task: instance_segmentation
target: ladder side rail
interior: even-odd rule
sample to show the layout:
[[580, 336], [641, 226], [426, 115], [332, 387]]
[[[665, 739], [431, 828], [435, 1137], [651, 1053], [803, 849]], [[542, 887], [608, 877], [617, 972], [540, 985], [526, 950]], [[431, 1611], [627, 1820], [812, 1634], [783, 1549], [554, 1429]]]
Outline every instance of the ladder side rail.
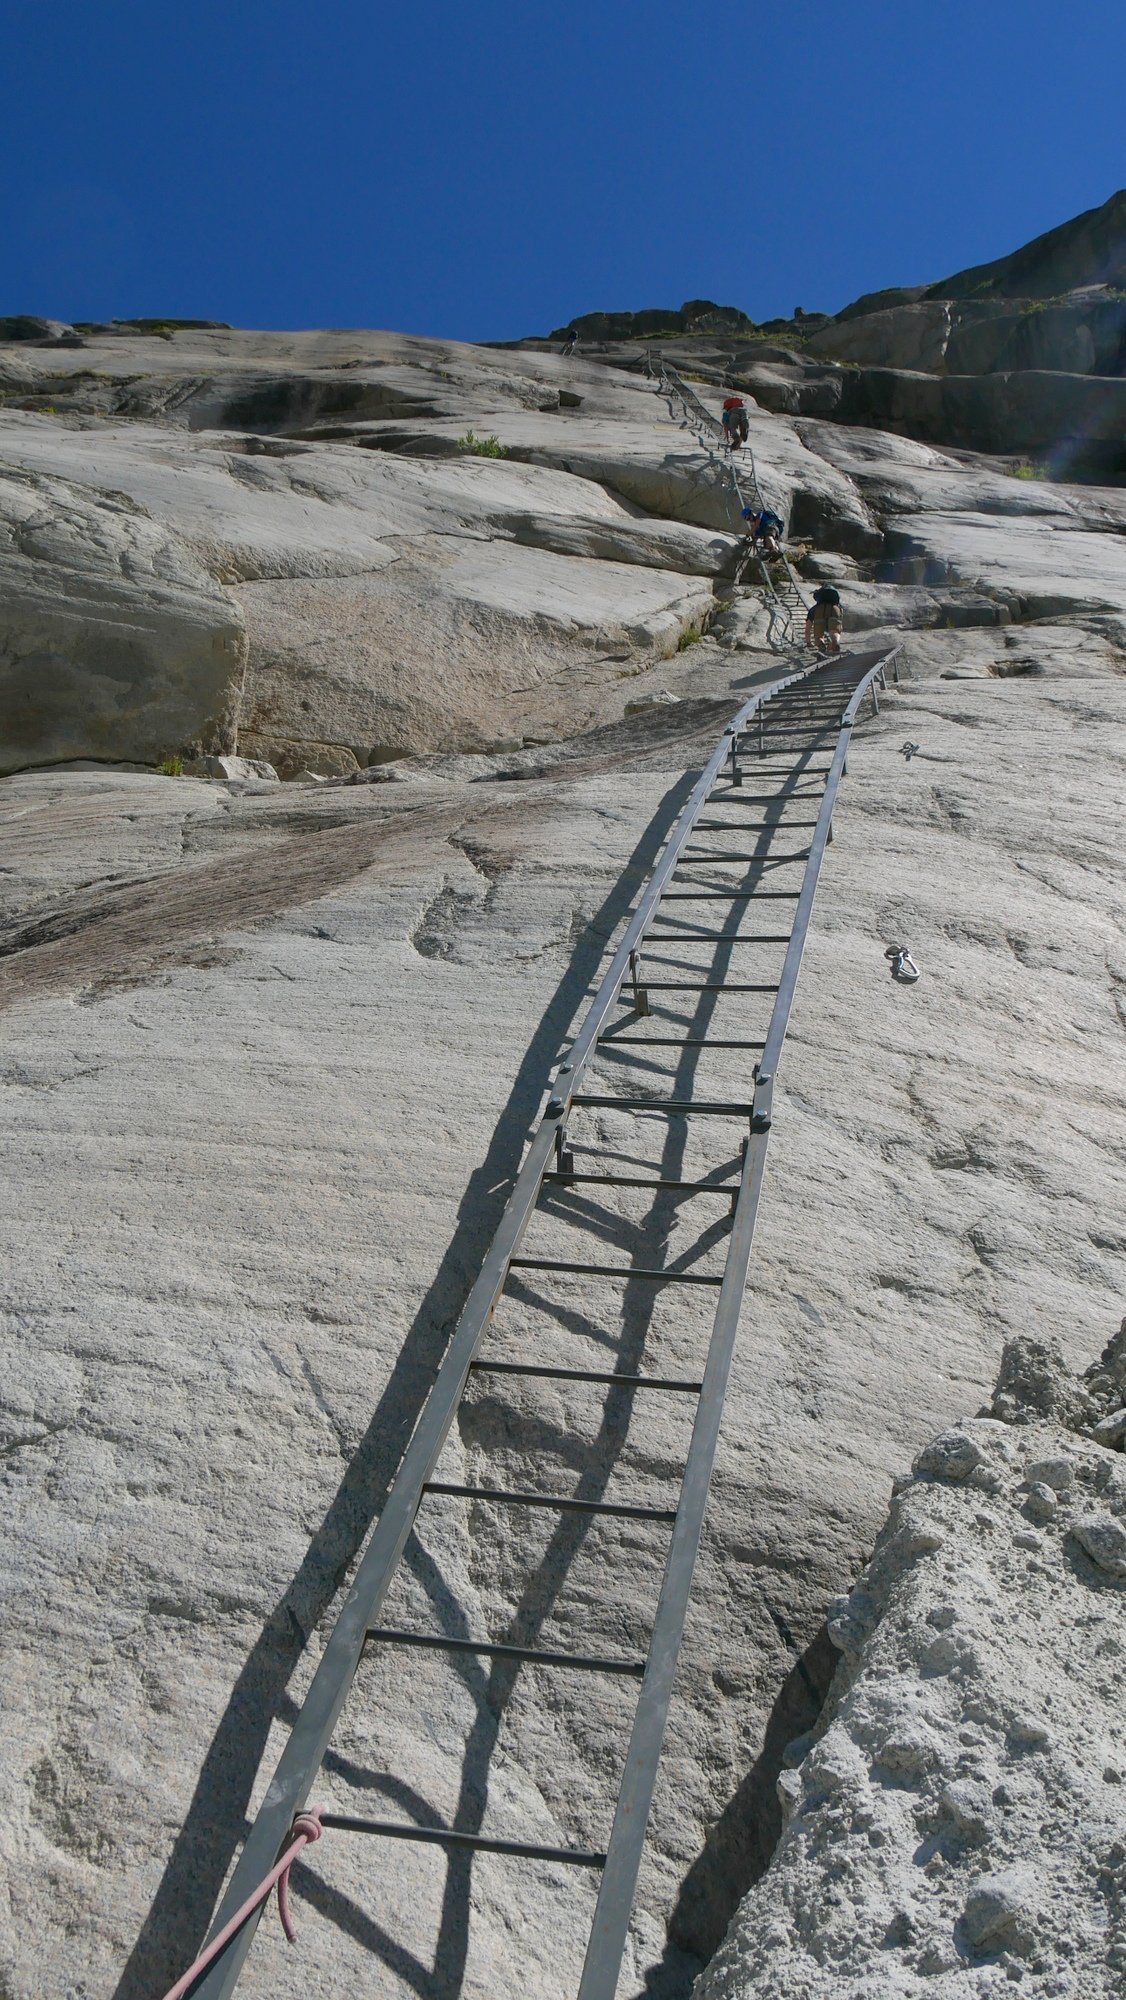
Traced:
[[724, 1271], [672, 1536], [598, 1895], [577, 2000], [614, 2000], [640, 1868], [703, 1524], [762, 1191], [768, 1133], [752, 1133], [745, 1158]]
[[[760, 1074], [750, 1135], [681, 1493], [601, 1881], [578, 2000], [614, 2000], [639, 1872], [704, 1519], [762, 1191], [770, 1126], [770, 1096], [774, 1072]], [[785, 1036], [835, 802], [856, 709], [884, 663], [883, 655], [862, 676], [846, 708], [807, 863], [795, 923], [767, 1034], [774, 1065]]]
[[707, 805], [714, 784], [752, 718], [783, 690], [825, 671], [824, 659], [805, 665], [769, 684], [746, 702], [727, 727], [668, 838], [576, 1039], [560, 1061], [556, 1085], [563, 1118], [573, 1095], [581, 1086], [582, 1074], [595, 1051], [598, 1034], [629, 971], [630, 956], [645, 939], [652, 918], [698, 818]]
[[779, 981], [779, 987], [758, 1068], [753, 1122], [764, 1120], [769, 1128], [774, 1080], [781, 1054], [808, 933], [824, 850], [831, 836], [832, 815], [841, 778], [846, 768], [849, 742], [860, 703], [882, 671], [898, 651], [898, 647], [874, 660], [859, 679], [842, 714], [839, 737], [826, 778], [817, 827], [811, 840], [810, 854]]

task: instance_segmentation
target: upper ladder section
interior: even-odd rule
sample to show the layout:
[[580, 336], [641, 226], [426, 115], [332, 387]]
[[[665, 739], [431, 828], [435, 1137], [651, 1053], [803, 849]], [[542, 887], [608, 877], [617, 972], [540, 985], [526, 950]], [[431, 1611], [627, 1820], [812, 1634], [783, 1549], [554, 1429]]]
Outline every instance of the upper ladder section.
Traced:
[[[729, 450], [722, 423], [706, 407], [696, 393], [660, 355], [649, 351], [646, 358], [647, 371], [658, 380], [663, 392], [680, 406], [699, 440], [718, 465], [731, 493], [734, 532], [743, 532], [743, 509], [751, 504], [759, 512], [769, 505], [762, 492], [751, 441], [740, 447], [739, 455]], [[772, 561], [782, 573], [779, 582], [765, 556], [755, 557], [770, 611], [770, 643], [783, 646], [798, 646], [802, 642], [796, 627], [803, 623], [809, 606], [785, 550]]]

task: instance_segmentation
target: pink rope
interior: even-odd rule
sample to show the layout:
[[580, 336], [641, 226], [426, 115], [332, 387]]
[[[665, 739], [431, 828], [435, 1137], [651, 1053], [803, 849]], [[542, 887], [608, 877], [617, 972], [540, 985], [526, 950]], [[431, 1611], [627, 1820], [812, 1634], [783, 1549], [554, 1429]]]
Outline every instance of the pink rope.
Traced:
[[305, 1846], [319, 1839], [323, 1832], [320, 1817], [321, 1809], [315, 1807], [296, 1816], [292, 1826], [290, 1843], [268, 1874], [165, 1996], [163, 2000], [182, 2000], [199, 1976], [218, 1956], [247, 1919], [268, 1897], [273, 1887], [277, 1885], [279, 1914], [286, 1937], [292, 1943], [296, 1936], [289, 1905], [289, 1879], [291, 1866]]

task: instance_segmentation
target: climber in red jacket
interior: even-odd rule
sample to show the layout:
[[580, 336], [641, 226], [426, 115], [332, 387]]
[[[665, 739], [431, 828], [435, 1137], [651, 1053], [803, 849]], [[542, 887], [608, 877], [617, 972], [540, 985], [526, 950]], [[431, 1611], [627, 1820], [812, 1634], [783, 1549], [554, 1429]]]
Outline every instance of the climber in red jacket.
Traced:
[[736, 397], [724, 399], [722, 421], [725, 430], [728, 449], [734, 451], [738, 446], [747, 444], [749, 437], [749, 420], [743, 399]]

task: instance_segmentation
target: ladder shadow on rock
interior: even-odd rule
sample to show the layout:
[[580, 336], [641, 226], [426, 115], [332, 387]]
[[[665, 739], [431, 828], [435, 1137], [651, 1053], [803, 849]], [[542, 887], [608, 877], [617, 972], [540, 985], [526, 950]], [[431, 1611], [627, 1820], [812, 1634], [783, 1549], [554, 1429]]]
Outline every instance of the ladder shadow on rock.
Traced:
[[[396, 1357], [386, 1387], [297, 1573], [263, 1626], [239, 1673], [200, 1770], [189, 1807], [153, 1900], [112, 2000], [149, 2000], [168, 1985], [205, 1935], [233, 1855], [246, 1833], [249, 1801], [272, 1723], [285, 1703], [287, 1685], [311, 1635], [328, 1609], [382, 1506], [474, 1277], [482, 1243], [487, 1243], [505, 1206], [514, 1169], [542, 1096], [543, 1081], [635, 895], [638, 876], [648, 871], [693, 785], [691, 771], [671, 784], [619, 878], [588, 925], [530, 1041], [482, 1162], [469, 1179], [449, 1246]], [[389, 1940], [388, 1965], [399, 1961], [400, 1947]], [[314, 1880], [306, 1867], [294, 1872], [305, 1885]]]

